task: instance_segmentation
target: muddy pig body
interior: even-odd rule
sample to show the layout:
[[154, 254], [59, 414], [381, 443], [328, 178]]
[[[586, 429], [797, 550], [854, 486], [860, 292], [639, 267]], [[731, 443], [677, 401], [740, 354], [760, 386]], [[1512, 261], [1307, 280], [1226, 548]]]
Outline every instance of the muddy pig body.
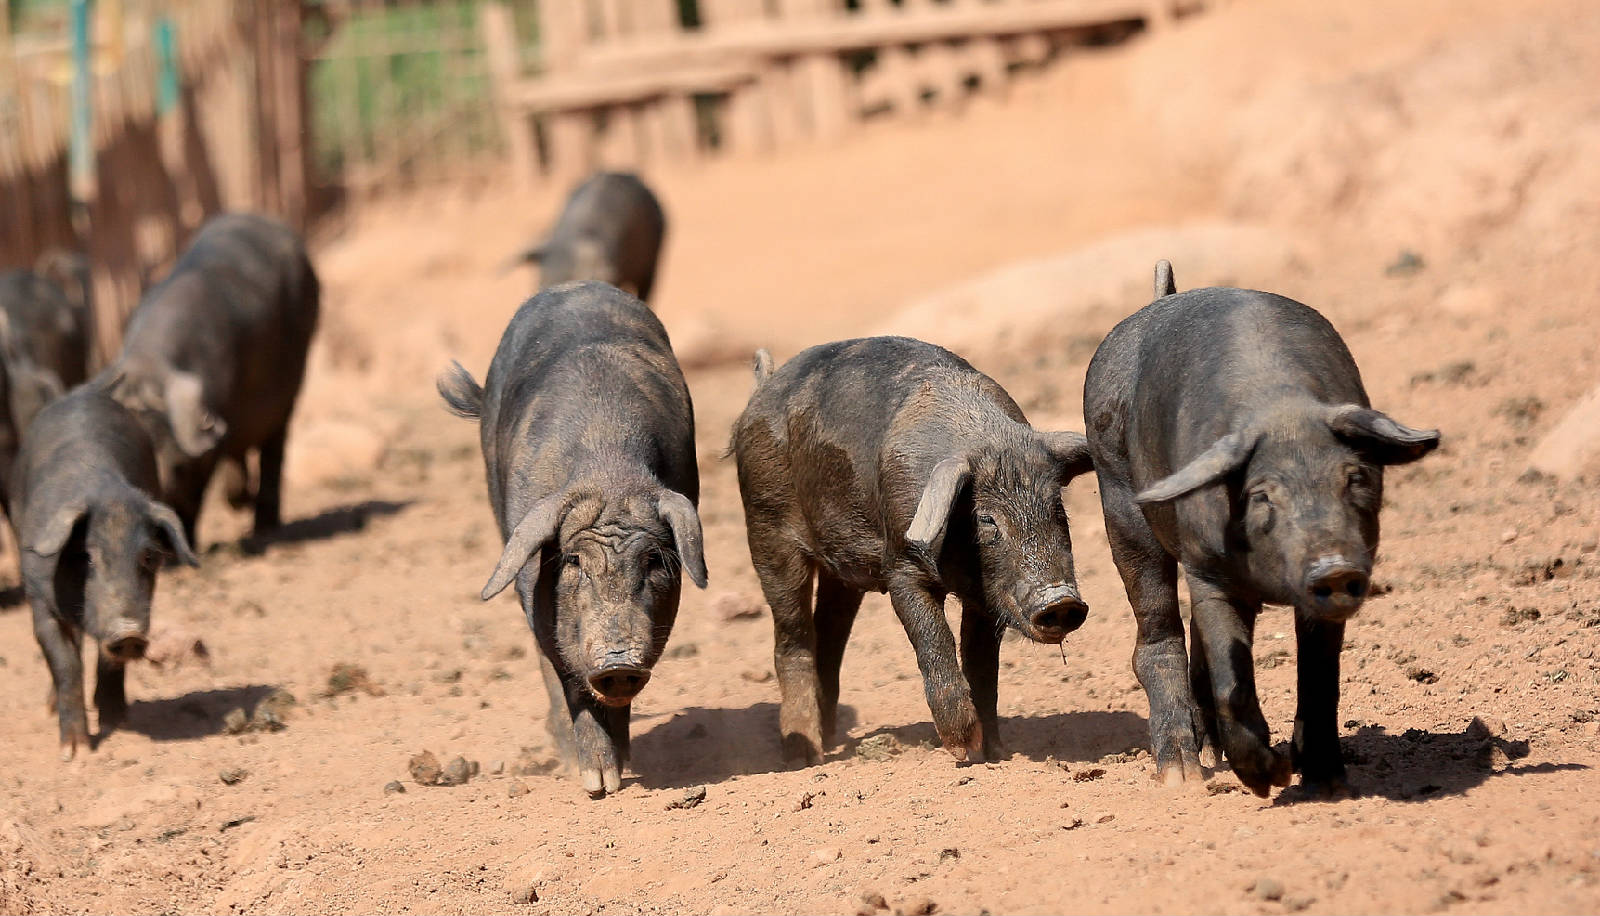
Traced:
[[0, 384], [4, 390], [0, 400], [0, 506], [4, 503], [9, 470], [26, 429], [42, 408], [88, 377], [91, 348], [91, 318], [86, 305], [40, 271], [16, 270], [0, 274], [0, 365]]
[[151, 601], [158, 569], [169, 556], [198, 565], [175, 512], [154, 498], [159, 481], [154, 450], [141, 423], [97, 384], [83, 385], [43, 409], [35, 420], [18, 455], [13, 476], [12, 526], [18, 543], [24, 588], [32, 610], [35, 634], [50, 670], [64, 760], [89, 746], [80, 644], [85, 633], [98, 642], [95, 700], [102, 736], [114, 728], [125, 715], [124, 664], [142, 656], [148, 640]]
[[643, 302], [609, 285], [592, 281], [547, 289], [524, 303], [508, 325], [481, 388], [459, 365], [440, 381], [440, 391], [453, 413], [478, 420], [491, 506], [506, 546], [482, 596], [486, 600], [513, 582], [536, 640], [551, 707], [549, 727], [566, 760], [575, 765], [586, 790], [596, 796], [619, 789], [621, 767], [628, 761], [630, 705], [661, 655], [676, 616], [683, 574], [704, 588], [706, 575], [697, 502], [699, 493], [692, 403], [665, 330]]
[[[914, 648], [935, 726], [946, 748], [959, 759], [997, 759], [1003, 753], [998, 734], [996, 697], [1000, 635], [1008, 626], [1039, 642], [1059, 643], [1083, 622], [1088, 610], [1078, 593], [1061, 490], [1072, 477], [1091, 469], [1085, 439], [1077, 433], [1035, 431], [1001, 386], [944, 348], [906, 338], [879, 336], [809, 348], [774, 372], [764, 351], [757, 356], [757, 386], [732, 433], [751, 554], [774, 619], [776, 668], [782, 693], [780, 725], [786, 757], [820, 762], [836, 727], [840, 662], [864, 592], [887, 592]], [[952, 593], [963, 602], [959, 650], [944, 615], [944, 600]]]
[[[1197, 289], [1174, 295], [1170, 264], [1158, 264], [1155, 302], [1121, 322], [1099, 347], [1086, 374], [1085, 412], [1112, 552], [1138, 622], [1134, 669], [1149, 698], [1152, 748], [1158, 775], [1169, 784], [1201, 779], [1201, 765], [1214, 766], [1219, 746], [1241, 781], [1260, 795], [1288, 782], [1293, 768], [1313, 795], [1346, 789], [1337, 731], [1339, 660], [1345, 624], [1365, 598], [1378, 544], [1384, 466], [1417, 460], [1438, 445], [1438, 431], [1410, 429], [1371, 408], [1356, 364], [1333, 326], [1314, 309], [1275, 294], [1228, 288]], [[1298, 700], [1290, 759], [1273, 750], [1253, 680], [1252, 630], [1263, 603], [1293, 606], [1298, 647]], [[1176, 590], [1178, 565], [1182, 565], [1191, 599], [1191, 642], [1186, 649]]]
[[[320, 287], [302, 241], [289, 227], [257, 214], [229, 214], [207, 222], [165, 280], [148, 292], [127, 323], [122, 350], [105, 374], [116, 397], [143, 421], [156, 447], [162, 475], [164, 499], [177, 511], [192, 544], [206, 484], [220, 463], [228, 470], [228, 499], [237, 507], [254, 504], [254, 530], [260, 535], [280, 525], [281, 478], [287, 429], [303, 380], [309, 344], [319, 316]], [[252, 493], [245, 471], [249, 452], [259, 453], [258, 479]]]
[[572, 192], [546, 240], [521, 252], [517, 260], [539, 266], [541, 289], [568, 282], [594, 280], [605, 282], [634, 293], [639, 299], [649, 302], [665, 231], [665, 217], [657, 197], [635, 174], [603, 171], [588, 178]]

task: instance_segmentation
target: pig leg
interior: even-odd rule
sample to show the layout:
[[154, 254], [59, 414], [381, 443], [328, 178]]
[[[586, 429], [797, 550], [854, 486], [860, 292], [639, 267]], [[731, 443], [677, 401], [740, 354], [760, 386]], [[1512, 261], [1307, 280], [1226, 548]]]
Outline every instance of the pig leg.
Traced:
[[984, 751], [984, 731], [973, 703], [969, 687], [957, 664], [957, 647], [943, 610], [943, 595], [932, 594], [925, 584], [909, 576], [900, 576], [889, 581], [890, 600], [907, 633], [916, 654], [934, 724], [944, 746], [958, 760], [981, 761]]
[[612, 711], [595, 701], [585, 685], [579, 684], [568, 684], [567, 703], [576, 740], [579, 775], [582, 785], [592, 798], [599, 798], [620, 788], [621, 761], [618, 748], [610, 735]]
[[1272, 749], [1269, 730], [1260, 708], [1255, 684], [1252, 648], [1254, 624], [1260, 605], [1233, 599], [1218, 587], [1191, 574], [1187, 576], [1193, 613], [1202, 643], [1196, 650], [1204, 653], [1211, 678], [1219, 732], [1227, 759], [1239, 779], [1256, 794], [1265, 798], [1273, 786], [1287, 786], [1291, 775], [1290, 761]]
[[983, 739], [983, 759], [990, 762], [1002, 759], [1007, 754], [999, 736], [997, 705], [999, 660], [1001, 637], [998, 621], [986, 611], [982, 602], [963, 599], [960, 644], [962, 667], [982, 729]]
[[824, 745], [817, 659], [817, 632], [811, 603], [813, 571], [810, 561], [798, 551], [786, 546], [753, 553], [757, 573], [774, 618], [774, 661], [780, 689], [780, 731], [784, 758], [811, 765], [822, 762]]
[[573, 774], [577, 774], [578, 766], [577, 750], [572, 718], [566, 699], [566, 690], [560, 677], [543, 649], [536, 648], [550, 706], [546, 722], [546, 727], [564, 768]]
[[175, 511], [183, 525], [185, 535], [191, 546], [198, 551], [197, 526], [205, 490], [219, 457], [214, 453], [181, 465], [175, 470], [171, 484], [167, 489], [166, 501]]
[[252, 504], [253, 499], [250, 491], [248, 465], [245, 456], [228, 456], [221, 463], [220, 471], [223, 479], [223, 490], [229, 506], [236, 510], [242, 510]]
[[1199, 759], [1202, 767], [1215, 769], [1221, 761], [1219, 750], [1221, 739], [1218, 731], [1215, 699], [1211, 686], [1211, 675], [1204, 651], [1197, 617], [1191, 614], [1190, 659], [1190, 687], [1199, 713], [1201, 740]]
[[1102, 502], [1107, 522], [1108, 541], [1136, 619], [1137, 633], [1133, 659], [1134, 673], [1148, 696], [1150, 711], [1151, 751], [1155, 761], [1156, 777], [1169, 786], [1204, 780], [1199, 754], [1204, 726], [1189, 685], [1188, 659], [1176, 589], [1176, 562], [1158, 543], [1129, 491], [1105, 481], [1102, 485]]
[[820, 695], [821, 736], [825, 746], [831, 746], [836, 737], [837, 715], [840, 687], [840, 670], [847, 641], [863, 597], [863, 592], [851, 588], [828, 572], [818, 569], [815, 624], [817, 642], [816, 661]]
[[1297, 706], [1291, 749], [1294, 767], [1301, 772], [1301, 786], [1310, 795], [1321, 797], [1351, 794], [1338, 737], [1339, 664], [1345, 629], [1345, 623], [1313, 619], [1296, 612], [1297, 660]]
[[83, 684], [83, 669], [81, 655], [81, 634], [76, 628], [61, 621], [47, 608], [35, 603], [33, 610], [34, 632], [51, 673], [60, 734], [60, 756], [63, 761], [71, 760], [80, 749], [89, 750], [89, 741]]
[[253, 532], [257, 537], [280, 527], [281, 480], [285, 449], [287, 424], [261, 444], [259, 451], [259, 476], [255, 501]]
[[102, 739], [125, 721], [127, 709], [125, 686], [125, 666], [107, 659], [103, 654], [97, 653], [97, 667], [94, 700], [98, 713], [99, 734]]

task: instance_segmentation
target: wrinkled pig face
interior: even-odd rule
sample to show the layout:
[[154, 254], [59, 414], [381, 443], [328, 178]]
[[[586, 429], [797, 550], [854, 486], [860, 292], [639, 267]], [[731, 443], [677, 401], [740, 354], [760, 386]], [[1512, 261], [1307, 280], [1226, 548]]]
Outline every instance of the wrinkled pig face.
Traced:
[[[693, 503], [681, 493], [656, 487], [615, 490], [607, 495], [557, 493], [534, 502], [511, 533], [500, 561], [481, 595], [486, 601], [517, 579], [529, 622], [541, 640], [553, 638], [562, 668], [583, 680], [598, 699], [610, 705], [625, 706], [642, 689], [662, 651], [676, 616], [683, 575], [705, 588], [706, 574], [700, 521]], [[534, 595], [549, 588], [553, 621]]]
[[1038, 642], [1057, 643], [1083, 623], [1089, 609], [1079, 597], [1061, 488], [1073, 477], [1092, 469], [1083, 435], [1072, 433], [1038, 433], [1021, 425], [1013, 434], [969, 454], [948, 458], [936, 464], [922, 492], [915, 516], [906, 533], [906, 543], [930, 558], [938, 557], [946, 543], [947, 526], [952, 549], [973, 552], [986, 606], [1003, 621]]
[[1345, 621], [1359, 609], [1366, 596], [1378, 542], [1383, 466], [1415, 462], [1438, 446], [1439, 432], [1405, 427], [1376, 410], [1351, 404], [1332, 406], [1309, 402], [1290, 402], [1260, 411], [1236, 431], [1221, 438], [1182, 468], [1137, 495], [1141, 503], [1157, 503], [1178, 499], [1199, 489], [1227, 483], [1236, 497], [1227, 522], [1228, 553], [1241, 558], [1248, 576], [1263, 601], [1292, 605], [1305, 615]]
[[988, 454], [973, 462], [971, 536], [977, 556], [986, 603], [1005, 623], [1037, 641], [1055, 644], [1083, 624], [1089, 610], [1078, 594], [1068, 523], [1057, 472], [1041, 453], [1022, 461], [1003, 454]]
[[169, 506], [149, 500], [144, 494], [125, 486], [110, 486], [91, 494], [82, 494], [56, 508], [41, 529], [29, 536], [28, 552], [55, 560], [54, 585], [58, 602], [64, 609], [82, 607], [86, 629], [99, 640], [108, 658], [122, 662], [142, 656], [147, 644], [151, 602], [157, 570], [168, 557], [174, 557], [191, 566], [199, 565], [183, 534], [180, 521]]
[[680, 598], [681, 576], [672, 532], [656, 513], [654, 500], [634, 497], [610, 503], [598, 518], [565, 538], [555, 562], [556, 641], [567, 668], [583, 679], [601, 702], [619, 706], [628, 704], [649, 679], [651, 666], [660, 658], [675, 619]]
[[148, 642], [151, 603], [157, 572], [170, 551], [146, 520], [142, 508], [122, 501], [97, 506], [90, 514], [84, 541], [88, 574], [84, 582], [85, 611], [90, 631], [101, 641], [102, 651], [113, 660], [126, 661], [142, 657]]
[[1383, 470], [1340, 441], [1320, 422], [1263, 437], [1247, 465], [1236, 515], [1245, 544], [1248, 569], [1264, 600], [1293, 605], [1313, 615], [1341, 621], [1355, 614], [1365, 599], [1378, 544]]

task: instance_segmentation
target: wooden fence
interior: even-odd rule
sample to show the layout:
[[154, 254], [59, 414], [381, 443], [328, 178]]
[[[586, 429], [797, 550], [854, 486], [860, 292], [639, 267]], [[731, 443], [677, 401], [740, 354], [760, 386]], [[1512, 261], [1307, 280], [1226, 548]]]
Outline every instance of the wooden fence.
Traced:
[[868, 117], [959, 105], [974, 92], [1003, 92], [1015, 71], [1042, 63], [1060, 48], [1163, 24], [1203, 7], [1202, 0], [696, 0], [691, 23], [681, 0], [545, 0], [536, 9], [542, 51], [540, 71], [531, 75], [520, 63], [515, 8], [503, 2], [486, 2], [479, 13], [499, 118], [516, 174], [528, 180], [541, 173], [568, 176], [599, 166], [626, 166], [685, 160], [721, 152], [767, 152], [800, 142], [837, 137]]
[[153, 276], [158, 278], [201, 222], [227, 208], [267, 210], [303, 227], [311, 203], [305, 127], [305, 99], [300, 49], [303, 25], [299, 3], [268, 0], [101, 0], [94, 8], [90, 92], [93, 156], [89, 179], [74, 190], [68, 171], [72, 81], [71, 42], [64, 29], [16, 35], [0, 31], [0, 266], [28, 265], [53, 246], [89, 254], [102, 349], [119, 342], [122, 320]]

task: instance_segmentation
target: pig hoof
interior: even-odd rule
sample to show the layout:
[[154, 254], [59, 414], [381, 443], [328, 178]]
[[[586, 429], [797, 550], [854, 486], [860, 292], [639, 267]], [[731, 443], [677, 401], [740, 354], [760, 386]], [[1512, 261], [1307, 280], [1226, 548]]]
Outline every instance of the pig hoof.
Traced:
[[1198, 760], [1200, 767], [1210, 770], [1218, 769], [1222, 761], [1221, 756], [1215, 744], [1208, 740], [1201, 749]]
[[601, 772], [596, 769], [584, 769], [581, 773], [581, 780], [585, 791], [594, 799], [602, 798], [606, 793], [604, 782]]
[[604, 789], [606, 793], [616, 793], [620, 788], [620, 771], [616, 768], [606, 768], [602, 773]]
[[1309, 799], [1328, 800], [1350, 799], [1358, 797], [1359, 793], [1351, 786], [1343, 775], [1326, 777], [1312, 777], [1302, 776], [1299, 786], [1300, 792]]
[[784, 736], [782, 744], [782, 752], [785, 760], [802, 766], [813, 766], [823, 762], [823, 756], [818, 743], [806, 735], [797, 733], [789, 733]]

